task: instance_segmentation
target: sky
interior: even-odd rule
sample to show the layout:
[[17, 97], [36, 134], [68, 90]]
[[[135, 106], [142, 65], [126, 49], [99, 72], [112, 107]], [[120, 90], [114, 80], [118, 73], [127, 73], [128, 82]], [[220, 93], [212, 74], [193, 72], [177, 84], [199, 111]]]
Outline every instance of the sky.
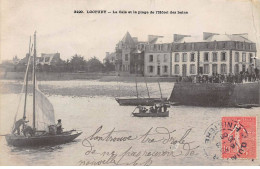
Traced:
[[[172, 37], [175, 33], [189, 35], [202, 36], [203, 32], [211, 32], [223, 34], [227, 34], [248, 33], [250, 40], [257, 43], [257, 48], [260, 52], [260, 0], [54, 0], [0, 0], [1, 10], [1, 26], [0, 61], [6, 60], [10, 60], [17, 55], [21, 60], [28, 52], [29, 40], [36, 29], [37, 33], [37, 53], [39, 57], [41, 53], [52, 53], [59, 52], [64, 60], [69, 59], [76, 54], [82, 55], [87, 59], [95, 56], [101, 60], [105, 57], [105, 52], [113, 52], [118, 41], [121, 40], [127, 31], [134, 37], [138, 37], [138, 40], [146, 41], [148, 35], [161, 35], [167, 37]], [[186, 11], [189, 13], [184, 15], [146, 14], [87, 14], [85, 10], [99, 10], [116, 11], [120, 10], [133, 11]], [[82, 10], [86, 13], [81, 14], [73, 13], [74, 10]]]

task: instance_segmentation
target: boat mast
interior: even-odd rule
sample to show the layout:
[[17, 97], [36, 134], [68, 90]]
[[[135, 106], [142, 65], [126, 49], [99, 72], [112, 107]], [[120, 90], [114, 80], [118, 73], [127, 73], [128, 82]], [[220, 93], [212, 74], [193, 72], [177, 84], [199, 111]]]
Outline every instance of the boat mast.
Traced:
[[136, 64], [135, 67], [135, 77], [136, 89], [137, 99], [139, 97], [138, 94], [137, 79], [136, 76]]
[[149, 99], [150, 97], [149, 91], [146, 79], [145, 75], [144, 78], [145, 82], [148, 95]]
[[158, 78], [158, 83], [160, 91], [161, 97], [162, 100], [162, 94], [160, 85], [159, 80]]
[[28, 72], [29, 64], [31, 63], [29, 63], [31, 55], [30, 49], [31, 43], [31, 38], [30, 36], [29, 49], [29, 53], [27, 54], [29, 54], [27, 66], [26, 75], [26, 80], [25, 95], [24, 110], [23, 118], [24, 117], [26, 117], [26, 108], [27, 96], [28, 82]]
[[35, 132], [36, 127], [35, 129], [35, 89], [36, 77], [35, 73], [36, 63], [36, 32], [35, 30], [34, 37], [34, 48], [33, 63], [33, 129]]

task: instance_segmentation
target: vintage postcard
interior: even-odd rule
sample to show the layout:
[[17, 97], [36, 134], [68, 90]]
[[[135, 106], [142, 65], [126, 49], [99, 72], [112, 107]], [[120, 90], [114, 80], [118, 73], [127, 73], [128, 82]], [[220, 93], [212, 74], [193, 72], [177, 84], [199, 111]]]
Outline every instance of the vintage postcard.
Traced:
[[254, 0], [55, 0], [0, 0], [1, 11], [0, 74], [0, 166], [7, 166], [194, 166], [259, 166], [260, 128], [259, 130], [260, 105], [260, 0]]

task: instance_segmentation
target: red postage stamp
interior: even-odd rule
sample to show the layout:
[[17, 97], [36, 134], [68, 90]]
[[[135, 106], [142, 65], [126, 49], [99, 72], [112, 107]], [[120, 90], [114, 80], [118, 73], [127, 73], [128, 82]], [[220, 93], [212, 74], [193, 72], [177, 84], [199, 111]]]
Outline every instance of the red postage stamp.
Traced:
[[222, 133], [221, 137], [222, 141], [222, 158], [225, 159], [256, 159], [256, 153], [257, 149], [256, 145], [256, 117], [222, 117]]

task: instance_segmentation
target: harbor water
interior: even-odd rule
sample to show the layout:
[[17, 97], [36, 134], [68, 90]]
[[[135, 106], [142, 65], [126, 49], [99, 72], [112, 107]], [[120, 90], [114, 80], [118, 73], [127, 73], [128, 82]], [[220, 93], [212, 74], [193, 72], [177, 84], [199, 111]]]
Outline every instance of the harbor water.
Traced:
[[[213, 154], [208, 145], [205, 145], [205, 132], [210, 125], [221, 121], [221, 117], [228, 116], [259, 116], [260, 108], [256, 107], [251, 109], [235, 108], [200, 107], [186, 106], [172, 106], [168, 109], [170, 113], [168, 118], [144, 118], [132, 117], [135, 106], [121, 106], [116, 102], [115, 97], [136, 96], [136, 87], [134, 82], [102, 82], [95, 80], [76, 80], [74, 81], [43, 81], [39, 82], [40, 88], [54, 106], [56, 120], [61, 118], [64, 130], [77, 129], [84, 132], [73, 142], [61, 145], [31, 148], [19, 148], [8, 146], [4, 136], [0, 136], [0, 164], [3, 165], [17, 165], [135, 165], [204, 165], [209, 164], [230, 165], [237, 163], [232, 160], [214, 159], [214, 153], [219, 157], [221, 152], [217, 149]], [[1, 80], [0, 129], [0, 134], [6, 134], [10, 132], [19, 99], [19, 92], [21, 88], [22, 81], [7, 81]], [[164, 131], [171, 131], [170, 135], [177, 140], [183, 139], [187, 144], [174, 146], [161, 142], [153, 143], [143, 140], [143, 135], [149, 131], [157, 133], [156, 137], [164, 139], [168, 137]], [[98, 137], [106, 137], [108, 132], [115, 131], [111, 136], [112, 138], [125, 136], [132, 136], [133, 140], [119, 141], [91, 140], [91, 137], [99, 128]], [[160, 82], [162, 96], [169, 98], [174, 84], [169, 82]], [[149, 93], [151, 97], [162, 97], [157, 82], [148, 84]], [[148, 156], [148, 152], [162, 151], [161, 150], [177, 153], [172, 156]], [[139, 97], [147, 97], [147, 90], [145, 84], [138, 83]], [[141, 152], [147, 156], [135, 155], [129, 153], [125, 156], [124, 152]], [[115, 162], [108, 160], [113, 151], [116, 155]], [[259, 164], [259, 160], [254, 160], [251, 165]], [[29, 95], [28, 101], [33, 96]], [[98, 162], [106, 159], [106, 162]], [[30, 102], [27, 109], [30, 109]], [[91, 150], [96, 150], [95, 154]], [[212, 145], [213, 149], [216, 145]], [[258, 119], [257, 126], [259, 125]]]

